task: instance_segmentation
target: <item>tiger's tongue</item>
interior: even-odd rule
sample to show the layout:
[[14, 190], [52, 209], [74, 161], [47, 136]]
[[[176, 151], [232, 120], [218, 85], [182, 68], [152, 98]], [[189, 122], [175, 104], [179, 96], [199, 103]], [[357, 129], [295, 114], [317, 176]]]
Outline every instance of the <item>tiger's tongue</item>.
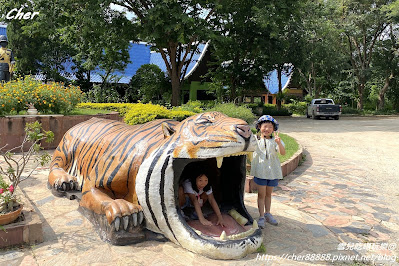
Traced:
[[206, 218], [208, 221], [212, 222], [213, 225], [210, 226], [202, 225], [199, 220], [190, 220], [186, 222], [193, 228], [202, 232], [202, 234], [213, 237], [219, 237], [224, 230], [227, 236], [237, 234], [246, 231], [244, 227], [237, 223], [230, 215], [226, 214], [222, 214], [224, 221], [225, 227], [219, 226], [221, 225], [216, 225], [216, 224], [218, 220], [216, 214], [213, 213]]

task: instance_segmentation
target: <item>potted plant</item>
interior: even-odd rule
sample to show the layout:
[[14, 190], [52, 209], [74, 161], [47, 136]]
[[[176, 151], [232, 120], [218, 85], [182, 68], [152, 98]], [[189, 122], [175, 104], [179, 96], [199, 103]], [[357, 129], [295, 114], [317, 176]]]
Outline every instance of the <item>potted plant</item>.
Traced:
[[[25, 124], [25, 136], [21, 145], [10, 150], [6, 150], [7, 145], [0, 148], [0, 225], [10, 223], [17, 219], [22, 210], [22, 205], [18, 200], [15, 194], [17, 188], [21, 181], [25, 180], [30, 177], [39, 164], [42, 166], [50, 161], [51, 157], [48, 153], [43, 153], [39, 156], [38, 152], [43, 149], [40, 143], [43, 140], [47, 142], [53, 141], [55, 135], [50, 131], [43, 131], [41, 123], [37, 122]], [[33, 159], [37, 164], [32, 168], [28, 174], [23, 176], [25, 174], [26, 166]], [[14, 153], [18, 151], [18, 156]], [[4, 179], [8, 178], [8, 182]]]
[[0, 176], [0, 225], [8, 224], [8, 223], [12, 222], [17, 219], [22, 210], [22, 204], [19, 204], [16, 197], [14, 193], [14, 189], [13, 185], [8, 185], [3, 179], [1, 175]]

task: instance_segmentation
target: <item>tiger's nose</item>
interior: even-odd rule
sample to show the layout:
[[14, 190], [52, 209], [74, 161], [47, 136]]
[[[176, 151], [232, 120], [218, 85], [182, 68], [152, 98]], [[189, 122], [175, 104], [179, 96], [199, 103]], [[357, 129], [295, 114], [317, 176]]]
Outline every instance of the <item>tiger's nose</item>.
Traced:
[[252, 132], [251, 133], [250, 126], [248, 125], [236, 125], [236, 131], [238, 134], [246, 139], [250, 137]]

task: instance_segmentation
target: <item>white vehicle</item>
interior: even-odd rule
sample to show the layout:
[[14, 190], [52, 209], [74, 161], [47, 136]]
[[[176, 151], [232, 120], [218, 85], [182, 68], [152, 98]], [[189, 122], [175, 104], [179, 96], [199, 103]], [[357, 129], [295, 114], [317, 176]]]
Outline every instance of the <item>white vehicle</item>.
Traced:
[[342, 106], [340, 105], [335, 105], [334, 101], [331, 99], [322, 98], [320, 99], [313, 99], [309, 105], [308, 106], [306, 115], [308, 119], [309, 118], [311, 117], [314, 119], [319, 119], [320, 117], [324, 117], [327, 119], [332, 116], [335, 120], [338, 120], [342, 112]]

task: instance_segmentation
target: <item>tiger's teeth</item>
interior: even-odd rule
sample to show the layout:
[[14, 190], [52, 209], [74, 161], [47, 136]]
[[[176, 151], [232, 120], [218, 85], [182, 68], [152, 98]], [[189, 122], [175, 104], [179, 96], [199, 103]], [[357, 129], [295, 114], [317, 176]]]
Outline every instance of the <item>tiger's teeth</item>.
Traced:
[[223, 157], [218, 157], [216, 158], [217, 162], [217, 167], [220, 168], [221, 168], [223, 161]]
[[252, 162], [253, 158], [253, 152], [249, 152], [247, 155], [250, 161]]
[[121, 222], [119, 217], [116, 217], [114, 225], [115, 226], [115, 230], [118, 231], [119, 231], [120, 227], [120, 222]]
[[129, 220], [129, 216], [124, 216], [123, 219], [123, 227], [126, 232], [127, 227], [128, 229]]
[[226, 233], [227, 232], [223, 231], [220, 236], [220, 240], [226, 240], [227, 238]]
[[248, 230], [248, 231], [233, 235], [231, 235], [227, 236], [228, 241], [229, 240], [233, 240], [242, 239], [249, 236], [254, 233], [256, 229], [252, 228]]
[[257, 228], [258, 230], [258, 224], [256, 220], [255, 221], [254, 219], [252, 228], [256, 230]]

